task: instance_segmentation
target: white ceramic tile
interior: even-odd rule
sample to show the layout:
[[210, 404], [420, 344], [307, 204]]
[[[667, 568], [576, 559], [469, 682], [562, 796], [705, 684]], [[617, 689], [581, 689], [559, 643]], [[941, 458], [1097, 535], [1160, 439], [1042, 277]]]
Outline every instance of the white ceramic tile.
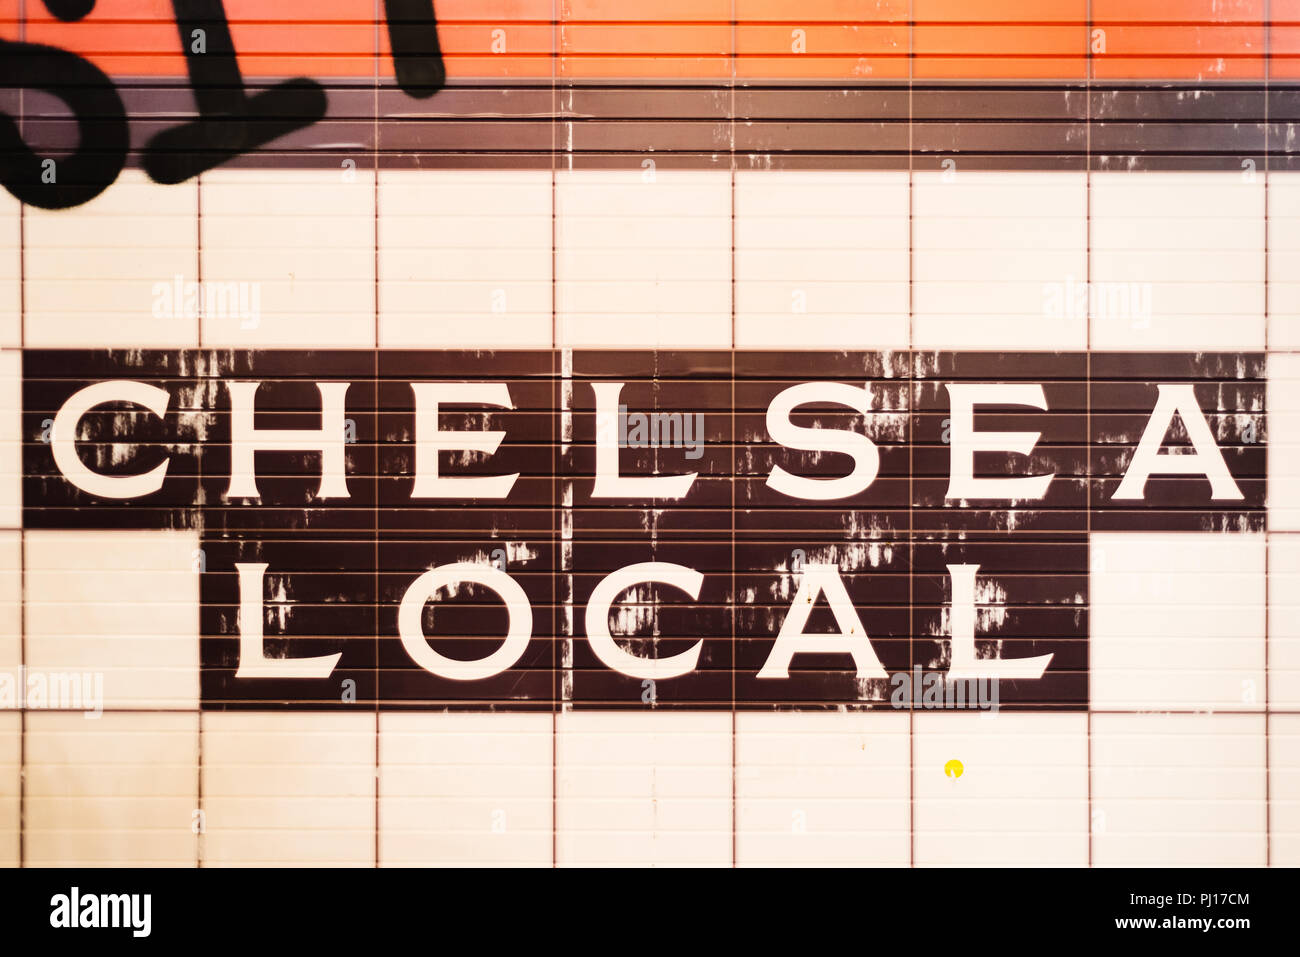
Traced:
[[908, 176], [901, 172], [843, 171], [741, 171], [736, 174], [735, 201], [736, 345], [741, 348], [907, 349], [908, 343]]
[[373, 866], [375, 858], [376, 762], [376, 716], [374, 711], [351, 713], [204, 713], [202, 728], [203, 766], [203, 804], [206, 820], [203, 849], [203, 866]]
[[552, 343], [552, 200], [552, 177], [550, 171], [417, 171], [382, 171], [379, 186], [380, 312], [379, 338], [382, 347], [458, 348], [549, 348]]
[[919, 349], [1082, 349], [1086, 343], [1086, 310], [1077, 291], [1086, 287], [1086, 179], [1082, 172], [1001, 173], [958, 171], [914, 174], [912, 218], [913, 244], [913, 345]]
[[18, 712], [0, 712], [0, 867], [17, 867], [20, 861], [20, 790], [22, 718]]
[[731, 346], [731, 195], [729, 171], [636, 170], [632, 171], [560, 171], [556, 178], [556, 279], [558, 344], [574, 347], [645, 348], [723, 348]]
[[[1262, 176], [1251, 180], [1235, 172], [1209, 173], [1176, 172], [1106, 173], [1091, 175], [1091, 278], [1097, 293], [1091, 326], [1091, 345], [1094, 350], [1244, 351], [1264, 349], [1264, 334], [1264, 192]], [[1125, 309], [1125, 304], [1149, 302], [1150, 308]]]
[[204, 173], [202, 180], [202, 279], [206, 287], [229, 290], [228, 302], [240, 302], [240, 307], [215, 308], [202, 322], [203, 346], [262, 347], [362, 348], [375, 346], [375, 175], [369, 171], [268, 170], [227, 169]]
[[732, 715], [725, 713], [671, 713], [563, 712], [558, 715], [557, 758], [557, 860], [560, 865], [729, 866], [732, 860]]
[[[12, 675], [16, 681], [22, 661], [23, 596], [22, 591], [22, 532], [0, 529], [0, 675]], [[15, 700], [15, 704], [20, 703], [22, 699], [20, 694]]]
[[1268, 188], [1268, 346], [1270, 350], [1300, 350], [1300, 171], [1270, 171], [1267, 176]]
[[194, 181], [176, 185], [156, 185], [142, 171], [124, 170], [114, 184], [88, 203], [65, 210], [44, 210], [28, 206], [25, 216], [25, 346], [30, 347], [192, 347], [198, 344], [199, 316], [176, 301], [174, 290], [198, 279], [198, 187]]
[[33, 711], [27, 714], [26, 754], [25, 861], [28, 866], [196, 866], [198, 846], [198, 713], [106, 713], [96, 720], [77, 714]]
[[551, 866], [553, 856], [553, 718], [549, 713], [535, 714], [380, 713], [380, 861], [383, 866]]
[[1220, 867], [1262, 865], [1266, 860], [1265, 719], [1264, 715], [1146, 714], [1093, 714], [1092, 719], [1092, 852], [1094, 866]]
[[1082, 714], [984, 712], [922, 713], [915, 715], [915, 863], [920, 866], [1086, 866], [1088, 857], [1087, 716]]
[[26, 663], [29, 671], [84, 680], [88, 676], [101, 680], [104, 708], [196, 708], [199, 701], [199, 653], [200, 607], [199, 540], [197, 532], [139, 530], [105, 531], [30, 530], [26, 534], [25, 558], [26, 630]]
[[1281, 533], [1268, 535], [1268, 703], [1271, 710], [1300, 710], [1300, 535]]
[[1271, 860], [1272, 866], [1300, 867], [1300, 714], [1274, 714], [1269, 716], [1269, 773]]
[[910, 854], [909, 720], [906, 713], [739, 713], [736, 719], [737, 863], [743, 866], [907, 866]]
[[1090, 695], [1093, 709], [1250, 710], [1264, 708], [1266, 545], [1263, 535], [1207, 533], [1094, 533], [1091, 540], [1090, 612]]

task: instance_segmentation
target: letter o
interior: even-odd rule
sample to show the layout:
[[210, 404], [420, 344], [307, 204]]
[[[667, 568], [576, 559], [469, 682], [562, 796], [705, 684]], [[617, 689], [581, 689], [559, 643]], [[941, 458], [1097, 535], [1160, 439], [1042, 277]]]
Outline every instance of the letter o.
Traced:
[[[404, 648], [414, 661], [426, 670], [441, 677], [461, 681], [479, 680], [493, 676], [511, 667], [520, 659], [532, 636], [532, 609], [525, 592], [508, 574], [490, 566], [470, 563], [455, 563], [434, 568], [418, 577], [405, 592], [399, 608], [398, 631]], [[473, 661], [451, 659], [435, 651], [426, 640], [421, 619], [424, 607], [443, 587], [452, 588], [464, 582], [479, 584], [494, 591], [505, 601], [508, 617], [507, 634], [501, 647], [487, 657]]]

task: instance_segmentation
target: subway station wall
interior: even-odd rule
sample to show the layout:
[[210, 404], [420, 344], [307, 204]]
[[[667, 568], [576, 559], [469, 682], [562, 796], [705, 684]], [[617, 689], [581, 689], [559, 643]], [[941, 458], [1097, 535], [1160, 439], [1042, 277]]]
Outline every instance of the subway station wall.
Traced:
[[[1283, 2], [707, 2], [281, 3], [102, 0], [74, 23], [34, 0], [0, 0], [0, 50], [13, 87], [0, 93], [0, 521], [0, 855], [4, 865], [459, 864], [1292, 864], [1300, 862], [1300, 634], [1292, 607], [1300, 578], [1300, 171], [1296, 171], [1300, 5]], [[997, 704], [925, 698], [924, 679], [953, 671], [968, 627], [977, 672], [998, 674]], [[398, 619], [413, 582], [450, 565], [496, 584], [446, 586], [414, 609], [420, 640], [405, 644]], [[1054, 475], [1040, 495], [949, 496], [968, 449], [972, 476], [993, 482]], [[589, 616], [602, 580], [650, 562], [700, 577], [630, 581]], [[1150, 431], [1162, 454], [1139, 499], [1116, 497]], [[780, 644], [821, 638], [858, 651], [798, 651], [782, 676], [759, 677]], [[157, 490], [117, 498], [76, 470], [113, 480], [168, 468]], [[974, 406], [969, 430], [954, 398], [977, 386], [1014, 387]], [[823, 499], [815, 490], [874, 463], [874, 475]], [[101, 400], [58, 422], [76, 395], [99, 384]], [[248, 421], [235, 425], [238, 383], [254, 383]], [[954, 568], [978, 564], [969, 611]], [[804, 479], [802, 497], [772, 487], [774, 470]], [[240, 641], [255, 616], [262, 630], [258, 663]], [[236, 462], [239, 429], [269, 446]], [[506, 648], [494, 674], [454, 674]], [[667, 677], [653, 670], [695, 650], [693, 667]], [[337, 465], [345, 494], [322, 494], [321, 477]], [[330, 413], [321, 385], [348, 386]], [[1013, 663], [1051, 656], [1035, 677]], [[506, 640], [526, 612], [525, 641]]]

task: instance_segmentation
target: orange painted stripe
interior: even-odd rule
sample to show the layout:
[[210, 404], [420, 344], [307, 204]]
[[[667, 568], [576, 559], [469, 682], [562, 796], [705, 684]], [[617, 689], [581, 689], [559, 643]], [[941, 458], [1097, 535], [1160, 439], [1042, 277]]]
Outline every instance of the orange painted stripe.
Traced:
[[1100, 79], [1257, 79], [1265, 77], [1264, 57], [1266, 33], [1264, 0], [1093, 0], [1093, 43], [1097, 45], [1092, 60], [1093, 76]]
[[803, 49], [807, 52], [796, 55], [805, 59], [826, 56], [852, 55], [906, 57], [908, 50], [908, 28], [904, 25], [874, 25], [858, 27], [823, 24], [804, 27], [780, 26], [742, 26], [737, 29], [737, 52], [739, 56], [780, 56], [795, 55], [796, 50]]
[[0, 0], [0, 38], [9, 39], [17, 39], [19, 32], [20, 10], [20, 0]]
[[630, 76], [723, 78], [731, 75], [732, 30], [730, 24], [563, 23], [560, 28], [559, 75], [563, 77], [619, 77]]
[[[1095, 24], [1133, 22], [1184, 23], [1206, 24], [1223, 23], [1261, 23], [1265, 20], [1266, 6], [1265, 0], [1092, 0], [1092, 17]], [[1279, 0], [1273, 0], [1270, 12], [1275, 20], [1278, 16]]]
[[440, 24], [461, 22], [484, 23], [502, 25], [521, 23], [551, 23], [553, 18], [553, 0], [435, 0], [435, 10]]
[[730, 23], [732, 15], [731, 0], [558, 0], [561, 21], [615, 23], [694, 22]]
[[[374, 75], [374, 0], [280, 0], [271, 19], [264, 4], [255, 0], [225, 0], [230, 29], [243, 72], [249, 76], [284, 76], [299, 75], [349, 77]], [[66, 24], [50, 16], [41, 4], [28, 3], [27, 40], [58, 46], [89, 58], [112, 76], [181, 77], [186, 75], [185, 59], [169, 0], [99, 0], [93, 12], [81, 22]]]
[[[730, 77], [813, 78], [1083, 79], [1155, 79], [1248, 80], [1264, 77], [1266, 38], [1272, 55], [1267, 74], [1279, 78], [1300, 77], [1300, 0], [1273, 0], [1266, 6], [1274, 24], [1265, 25], [1266, 0], [1091, 0], [1072, 0], [733, 0], [713, 0], [437, 0], [441, 43], [449, 76], [472, 78], [671, 78], [713, 81]], [[386, 25], [375, 22], [376, 0], [281, 0], [270, 9], [264, 0], [225, 0], [242, 69], [250, 79], [304, 75], [324, 80], [373, 76], [392, 77]], [[71, 25], [54, 20], [38, 0], [27, 0], [27, 39], [60, 47], [90, 58], [112, 76], [181, 77], [187, 72], [169, 0], [99, 0], [89, 18]], [[17, 39], [20, 0], [0, 0], [0, 36]], [[1105, 51], [1088, 55], [1094, 31], [1100, 31]]]
[[1086, 33], [1080, 24], [1026, 26], [1000, 23], [953, 26], [946, 24], [917, 24], [914, 33], [915, 60], [914, 76], [928, 78], [1057, 78], [1081, 79], [1087, 76]]
[[906, 24], [879, 24], [847, 25], [810, 23], [804, 26], [780, 25], [745, 25], [737, 27], [737, 75], [744, 77], [807, 77], [857, 79], [886, 78], [904, 78], [909, 75], [908, 50], [909, 31]]
[[1110, 26], [1099, 22], [1093, 29], [1104, 31], [1105, 52], [1092, 56], [1093, 76], [1102, 79], [1151, 78], [1190, 79], [1250, 79], [1264, 77], [1264, 26]]
[[913, 17], [917, 23], [1044, 23], [1085, 24], [1088, 16], [1088, 0], [914, 0]]
[[[151, 21], [140, 18], [127, 22], [110, 20], [99, 8], [81, 23], [65, 24], [50, 18], [28, 18], [26, 25], [26, 41], [60, 47], [89, 59], [111, 76], [185, 77], [186, 69], [178, 31], [170, 16]], [[111, 8], [112, 4], [106, 3], [102, 7]]]
[[1300, 77], [1300, 0], [1270, 0], [1269, 11], [1272, 24], [1269, 31], [1269, 76], [1281, 79], [1292, 79]]
[[720, 79], [732, 75], [731, 0], [559, 0], [560, 15], [557, 75], [566, 78], [647, 77]]
[[[524, 22], [496, 22], [492, 23], [439, 23], [439, 39], [447, 75], [453, 77], [506, 78], [535, 78], [551, 76], [553, 53], [555, 45], [554, 31], [550, 23]], [[379, 32], [379, 75], [386, 79], [395, 76], [387, 28], [383, 25]]]
[[739, 24], [754, 24], [773, 21], [795, 25], [831, 22], [841, 24], [874, 23], [894, 23], [906, 25], [909, 15], [909, 0], [789, 0], [735, 0], [735, 15]]

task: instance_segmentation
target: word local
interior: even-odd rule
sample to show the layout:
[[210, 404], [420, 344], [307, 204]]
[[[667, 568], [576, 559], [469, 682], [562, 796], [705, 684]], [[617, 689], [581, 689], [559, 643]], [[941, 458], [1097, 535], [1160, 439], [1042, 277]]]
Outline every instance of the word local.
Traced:
[[[461, 681], [485, 680], [519, 662], [533, 634], [533, 613], [523, 588], [505, 571], [493, 565], [462, 562], [433, 567], [410, 584], [399, 606], [398, 629], [404, 649], [419, 666], [438, 676]], [[774, 396], [765, 414], [770, 438], [788, 449], [844, 453], [854, 462], [847, 476], [804, 477], [773, 466], [765, 484], [791, 499], [823, 502], [857, 496], [877, 479], [881, 455], [871, 437], [854, 431], [796, 426], [791, 416], [804, 405], [840, 405], [866, 416], [872, 413], [871, 387], [819, 381], [795, 385]], [[448, 406], [514, 409], [506, 382], [412, 383], [415, 417], [413, 499], [507, 499], [519, 475], [442, 475], [439, 454], [466, 451], [491, 457], [507, 433], [440, 428], [439, 414]], [[976, 476], [976, 453], [1031, 454], [1042, 433], [976, 431], [975, 411], [978, 406], [1018, 406], [1048, 411], [1043, 386], [1023, 383], [948, 383], [951, 417], [948, 501], [1031, 501], [1043, 498], [1055, 476]], [[322, 457], [317, 499], [348, 499], [345, 464], [347, 382], [316, 382], [322, 406], [319, 429], [260, 429], [255, 426], [257, 381], [229, 381], [231, 470], [225, 498], [257, 503], [259, 496], [254, 456], [261, 451], [315, 451]], [[1152, 475], [1200, 476], [1208, 479], [1214, 500], [1243, 499], [1190, 384], [1162, 384], [1142, 436], [1113, 499], [1141, 500]], [[851, 657], [859, 679], [887, 679], [835, 564], [803, 564], [795, 596], [758, 678], [788, 678], [791, 661], [797, 654], [836, 654]], [[134, 380], [111, 380], [84, 387], [66, 400], [53, 421], [49, 439], [55, 463], [66, 480], [91, 495], [118, 500], [147, 496], [161, 489], [169, 461], [137, 474], [105, 474], [92, 470], [78, 455], [75, 440], [84, 416], [103, 404], [139, 405], [160, 418], [167, 413], [171, 394], [161, 388]], [[702, 572], [680, 564], [652, 561], [613, 570], [594, 588], [585, 610], [586, 638], [602, 664], [630, 677], [653, 680], [680, 676], [696, 669], [704, 639], [677, 655], [641, 658], [619, 645], [608, 628], [612, 605], [627, 591], [649, 583], [671, 586], [698, 600], [704, 580]], [[447, 658], [431, 647], [423, 631], [422, 612], [443, 588], [453, 592], [462, 585], [478, 585], [491, 591], [506, 605], [507, 625], [503, 643], [488, 656], [470, 661]], [[608, 426], [627, 410], [618, 403], [624, 383], [595, 382], [596, 452], [592, 499], [674, 500], [687, 496], [699, 473], [630, 476], [620, 473], [618, 430]], [[951, 664], [947, 680], [1040, 679], [1054, 655], [1019, 658], [980, 657], [975, 644], [977, 563], [947, 565], [950, 586]], [[262, 630], [265, 563], [236, 562], [240, 593], [240, 655], [236, 678], [328, 678], [342, 653], [305, 658], [267, 657]], [[839, 630], [827, 633], [805, 632], [813, 608], [825, 598]], [[1177, 418], [1191, 446], [1165, 452], [1163, 444]]]

